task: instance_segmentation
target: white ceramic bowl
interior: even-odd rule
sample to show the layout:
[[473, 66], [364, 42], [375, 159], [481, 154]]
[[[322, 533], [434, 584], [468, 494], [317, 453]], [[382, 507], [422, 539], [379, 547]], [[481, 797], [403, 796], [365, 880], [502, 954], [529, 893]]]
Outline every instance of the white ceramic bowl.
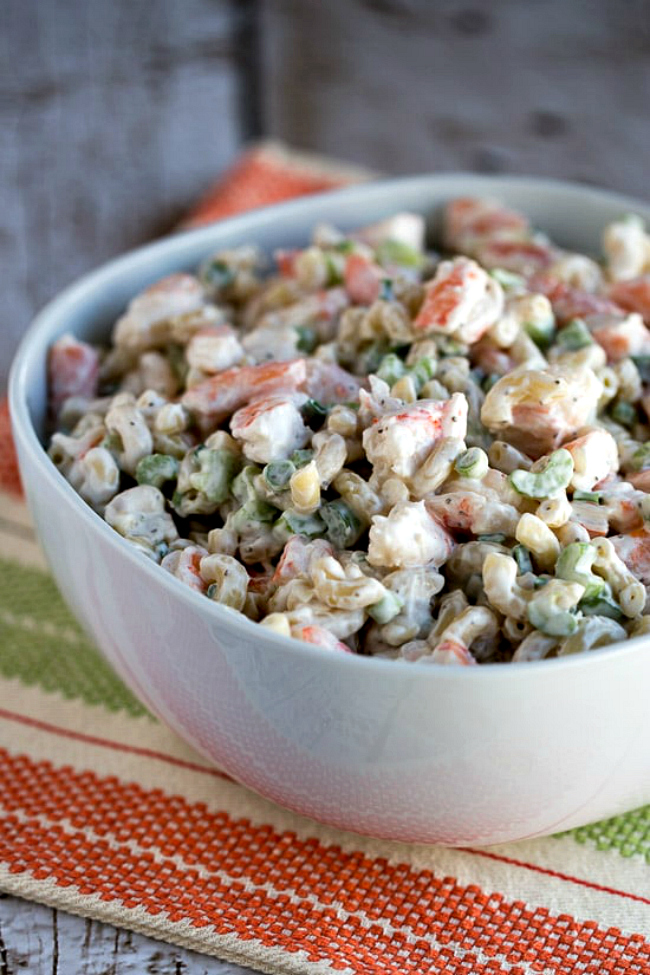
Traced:
[[52, 571], [69, 605], [128, 685], [150, 709], [199, 750], [241, 782], [281, 804], [325, 822], [380, 837], [451, 844], [497, 843], [567, 829], [650, 802], [650, 647], [647, 637], [560, 661], [470, 668], [436, 667], [337, 654], [280, 637], [196, 594], [138, 553], [88, 508], [50, 462], [41, 444], [46, 398], [45, 364], [48, 346], [65, 330], [90, 340], [106, 339], [111, 324], [135, 292], [173, 270], [194, 268], [212, 249], [254, 241], [266, 248], [304, 244], [314, 223], [325, 220], [350, 229], [406, 208], [424, 213], [434, 230], [443, 201], [459, 195], [492, 195], [521, 210], [561, 244], [586, 252], [597, 251], [601, 230], [608, 221], [632, 209], [650, 221], [649, 206], [594, 189], [540, 180], [455, 175], [418, 177], [368, 185], [264, 209], [165, 240], [123, 256], [74, 284], [42, 311], [24, 339], [13, 366], [10, 387], [13, 427], [27, 498]]

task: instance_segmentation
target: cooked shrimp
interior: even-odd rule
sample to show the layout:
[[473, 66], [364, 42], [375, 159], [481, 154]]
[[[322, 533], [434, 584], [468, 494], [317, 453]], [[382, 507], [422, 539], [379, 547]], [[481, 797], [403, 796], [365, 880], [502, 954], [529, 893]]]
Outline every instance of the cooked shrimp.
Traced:
[[412, 477], [431, 451], [438, 440], [451, 438], [462, 441], [466, 435], [468, 406], [464, 394], [456, 393], [448, 401], [420, 400], [408, 408], [402, 407], [399, 411], [387, 414], [373, 422], [363, 433], [363, 446], [376, 474], [383, 478], [395, 474], [399, 477]]
[[350, 300], [359, 305], [370, 305], [379, 297], [381, 281], [385, 274], [381, 267], [361, 254], [352, 253], [347, 258], [344, 271], [344, 278], [345, 288]]
[[545, 370], [538, 369], [528, 370], [520, 368], [499, 380], [488, 392], [481, 411], [481, 421], [492, 432], [535, 459], [550, 452], [588, 423], [595, 414], [603, 386], [590, 368], [568, 368], [558, 365], [551, 365]]
[[590, 315], [585, 320], [593, 337], [604, 349], [610, 362], [616, 363], [628, 357], [650, 353], [650, 333], [639, 313], [627, 313]]
[[331, 650], [339, 651], [348, 653], [352, 652], [346, 644], [336, 638], [332, 632], [324, 627], [316, 624], [309, 625], [299, 625], [291, 627], [291, 635], [296, 639]]
[[97, 396], [97, 390], [99, 375], [99, 355], [97, 350], [87, 343], [78, 341], [69, 333], [59, 338], [50, 349], [48, 361], [48, 370], [50, 403], [53, 414], [57, 416], [66, 399], [76, 396], [92, 399]]
[[198, 310], [205, 302], [204, 290], [199, 280], [192, 275], [179, 273], [161, 279], [134, 298], [130, 303], [125, 314], [116, 322], [113, 334], [113, 340], [116, 346], [142, 351], [164, 345], [170, 338], [171, 327], [169, 319]]
[[364, 384], [364, 380], [353, 375], [334, 363], [311, 358], [305, 361], [306, 376], [303, 388], [309, 397], [327, 405], [355, 401], [361, 388]]
[[609, 289], [609, 297], [619, 306], [627, 310], [640, 313], [646, 322], [650, 322], [650, 274], [646, 273], [635, 278], [615, 282]]
[[186, 391], [180, 401], [189, 410], [215, 425], [234, 411], [243, 406], [252, 399], [277, 393], [289, 393], [297, 390], [305, 383], [307, 374], [305, 359], [297, 359], [282, 363], [272, 362], [251, 366], [236, 367], [217, 374]]
[[611, 536], [609, 540], [612, 544], [617, 554], [638, 580], [645, 585], [650, 585], [650, 533], [644, 527], [625, 535]]
[[529, 277], [538, 272], [544, 270], [552, 264], [556, 253], [554, 249], [547, 244], [530, 240], [489, 239], [478, 244], [474, 250], [477, 259], [485, 268], [500, 268]]
[[167, 554], [162, 560], [161, 566], [190, 588], [201, 593], [206, 592], [208, 585], [200, 573], [201, 560], [209, 553], [204, 549], [197, 546], [187, 546], [181, 550], [173, 551]]
[[501, 238], [524, 238], [530, 233], [529, 222], [523, 215], [504, 206], [497, 201], [464, 197], [453, 200], [446, 206], [444, 214], [444, 242], [450, 249], [472, 253], [478, 242], [486, 239]]
[[503, 310], [504, 298], [501, 286], [473, 261], [462, 256], [450, 261], [444, 261], [439, 265], [434, 278], [426, 287], [424, 302], [413, 324], [416, 335], [435, 333], [457, 336], [462, 342], [475, 343], [499, 317]]
[[295, 450], [304, 446], [308, 442], [310, 433], [303, 421], [299, 407], [306, 399], [305, 394], [293, 394], [293, 396], [271, 396], [254, 400], [237, 411], [231, 418], [230, 426], [233, 437], [243, 442], [243, 452], [248, 459], [262, 463], [287, 459]]

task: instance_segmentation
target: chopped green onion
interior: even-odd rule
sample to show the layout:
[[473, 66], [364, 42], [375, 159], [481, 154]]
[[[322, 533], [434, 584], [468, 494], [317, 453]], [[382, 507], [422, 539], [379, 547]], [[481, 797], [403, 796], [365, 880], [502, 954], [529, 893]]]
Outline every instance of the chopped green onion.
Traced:
[[273, 527], [273, 531], [283, 542], [293, 535], [303, 535], [310, 538], [320, 537], [325, 534], [326, 526], [318, 513], [303, 515], [292, 509], [287, 509], [282, 514]]
[[296, 469], [294, 464], [289, 460], [282, 460], [269, 463], [264, 468], [262, 472], [263, 477], [269, 488], [273, 491], [280, 491], [284, 489], [288, 486], [290, 479]]
[[561, 448], [550, 455], [543, 470], [537, 472], [520, 470], [513, 471], [509, 477], [509, 481], [518, 493], [534, 499], [541, 500], [551, 497], [568, 486], [574, 471], [574, 463], [571, 454], [565, 448]]
[[295, 330], [299, 336], [296, 345], [297, 350], [310, 354], [315, 349], [318, 344], [318, 336], [314, 328], [307, 325], [296, 326]]
[[634, 427], [638, 420], [638, 416], [636, 408], [630, 403], [626, 401], [616, 401], [610, 410], [610, 415], [614, 421], [629, 429]]
[[487, 474], [489, 466], [488, 456], [485, 451], [478, 447], [471, 447], [457, 458], [454, 464], [455, 470], [460, 476], [477, 480], [482, 479]]
[[136, 466], [135, 477], [138, 484], [151, 485], [160, 489], [166, 482], [174, 480], [178, 474], [179, 464], [178, 460], [171, 456], [159, 453], [154, 453], [141, 459]]
[[573, 494], [573, 501], [583, 501], [595, 504], [597, 505], [602, 503], [603, 497], [602, 492], [583, 491], [575, 490]]
[[403, 360], [393, 353], [389, 353], [382, 358], [380, 365], [376, 373], [378, 377], [386, 382], [391, 387], [407, 372]]
[[579, 604], [579, 608], [585, 615], [590, 616], [595, 615], [600, 616], [604, 616], [617, 621], [623, 619], [623, 614], [621, 609], [617, 602], [613, 599], [610, 588], [606, 583], [602, 591], [594, 596], [590, 597], [585, 595]]
[[650, 468], [650, 443], [644, 443], [632, 454], [631, 461], [631, 465], [635, 471], [644, 471]]
[[582, 542], [572, 542], [561, 551], [556, 563], [555, 570], [556, 578], [578, 583], [586, 588], [582, 600], [592, 600], [604, 592], [606, 585], [605, 580], [591, 571], [597, 554], [595, 549], [590, 543]]
[[525, 278], [511, 271], [501, 268], [492, 268], [488, 273], [506, 290], [523, 290], [526, 284]]
[[317, 401], [313, 399], [308, 399], [301, 408], [301, 413], [304, 421], [311, 429], [319, 429], [323, 425], [328, 413], [328, 408]]
[[518, 544], [512, 548], [512, 555], [516, 562], [518, 567], [518, 574], [522, 575], [533, 572], [533, 566], [529, 550], [525, 546]]
[[225, 262], [218, 259], [213, 259], [206, 262], [201, 269], [200, 276], [202, 283], [215, 290], [221, 290], [231, 285], [235, 277], [235, 271]]
[[204, 449], [195, 453], [200, 470], [190, 475], [190, 482], [192, 486], [209, 500], [217, 504], [222, 504], [229, 497], [231, 485], [235, 476], [241, 467], [241, 461], [238, 455], [228, 449]]
[[585, 323], [582, 319], [577, 318], [570, 321], [558, 332], [556, 342], [561, 346], [568, 351], [575, 351], [593, 344], [593, 340], [589, 331]]
[[477, 540], [482, 542], [498, 544], [503, 544], [506, 540], [507, 536], [503, 533], [497, 533], [485, 533], [477, 535]]
[[545, 321], [533, 322], [523, 322], [523, 329], [538, 347], [542, 349], [547, 349], [552, 343], [555, 332], [555, 323], [552, 316]]
[[310, 463], [313, 457], [313, 451], [309, 449], [298, 449], [293, 452], [289, 458], [296, 468], [301, 468]]
[[379, 295], [379, 299], [390, 302], [394, 300], [394, 292], [392, 279], [384, 278], [381, 282]]
[[261, 474], [261, 469], [254, 465], [246, 465], [240, 473], [235, 478], [232, 484], [232, 493], [237, 500], [242, 504], [246, 503], [250, 500], [257, 500], [257, 493], [254, 483], [257, 476]]
[[376, 257], [380, 264], [385, 265], [399, 265], [405, 267], [420, 268], [424, 262], [424, 256], [422, 253], [399, 240], [391, 239], [386, 239], [379, 244], [375, 250]]
[[378, 623], [382, 625], [389, 622], [397, 616], [403, 607], [403, 602], [392, 590], [387, 590], [382, 599], [367, 608], [368, 614]]
[[355, 543], [363, 532], [363, 526], [357, 517], [343, 500], [338, 499], [322, 505], [319, 512], [327, 527], [327, 536], [336, 548], [343, 549]]

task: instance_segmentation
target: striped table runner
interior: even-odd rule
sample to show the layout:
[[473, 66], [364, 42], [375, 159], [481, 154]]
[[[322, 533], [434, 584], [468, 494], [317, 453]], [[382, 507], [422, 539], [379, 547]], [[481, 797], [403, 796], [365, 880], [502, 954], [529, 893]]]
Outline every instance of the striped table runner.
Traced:
[[[650, 973], [650, 807], [556, 837], [485, 849], [458, 850], [378, 841], [331, 829], [287, 812], [248, 791], [211, 766], [151, 716], [114, 675], [68, 612], [49, 574], [20, 495], [8, 432], [6, 406], [0, 407], [0, 640], [0, 887], [9, 892], [268, 972], [404, 975], [408, 973], [515, 973]], [[229, 194], [216, 190], [208, 204], [218, 213], [247, 180], [256, 205], [270, 165], [276, 200], [282, 189], [282, 164], [306, 192], [317, 180], [336, 182], [336, 173], [262, 147], [247, 156], [230, 178]]]

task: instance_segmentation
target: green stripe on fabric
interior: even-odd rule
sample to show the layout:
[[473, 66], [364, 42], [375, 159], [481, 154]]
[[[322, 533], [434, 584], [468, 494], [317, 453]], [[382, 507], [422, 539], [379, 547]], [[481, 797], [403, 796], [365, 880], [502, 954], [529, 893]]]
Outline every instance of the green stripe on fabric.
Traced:
[[89, 640], [66, 606], [51, 576], [45, 572], [0, 558], [0, 677], [16, 679], [29, 686], [38, 686], [47, 692], [57, 692], [69, 699], [78, 698], [91, 705], [100, 705], [114, 712], [123, 711], [132, 716], [149, 716], [147, 711], [123, 684]]
[[580, 843], [594, 845], [597, 850], [615, 851], [624, 857], [641, 856], [650, 864], [650, 806], [646, 806], [632, 812], [572, 830], [567, 833]]

